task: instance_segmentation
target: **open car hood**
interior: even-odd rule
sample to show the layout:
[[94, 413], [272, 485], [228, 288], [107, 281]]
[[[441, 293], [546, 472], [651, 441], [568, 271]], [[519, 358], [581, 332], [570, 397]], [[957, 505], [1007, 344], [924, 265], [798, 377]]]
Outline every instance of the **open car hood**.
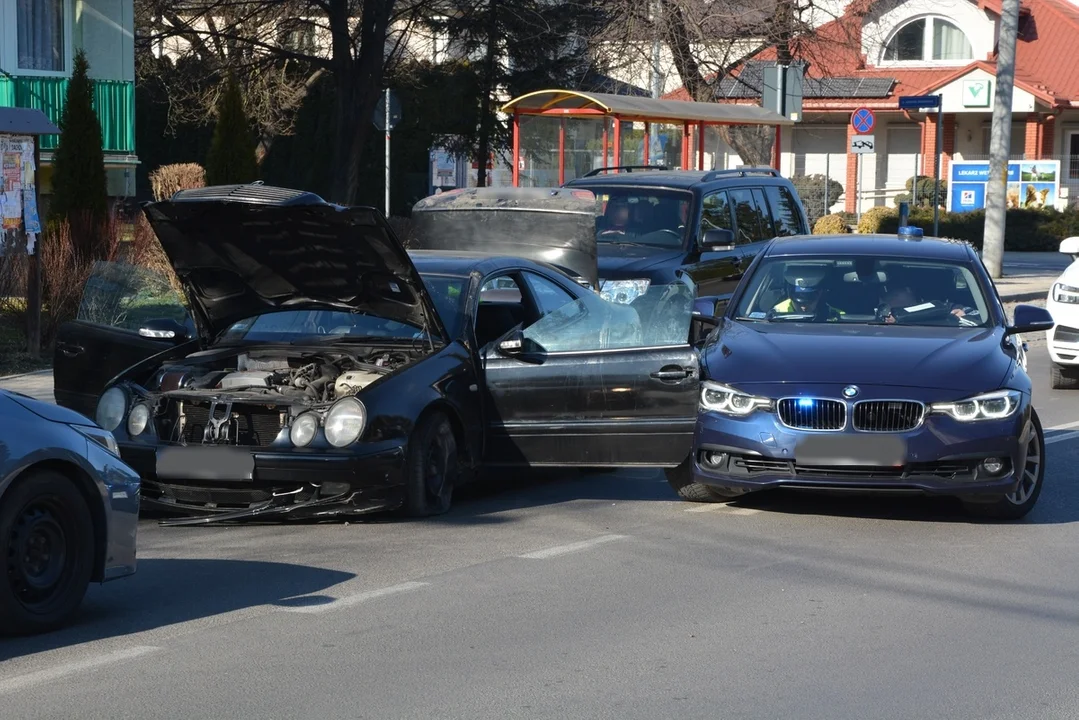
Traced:
[[562, 188], [492, 188], [484, 187], [449, 191], [420, 200], [413, 208], [409, 247], [413, 249], [466, 251], [525, 258], [548, 263], [582, 279], [591, 287], [596, 288], [598, 283], [596, 232], [595, 224], [597, 208], [595, 197], [589, 190]]
[[260, 185], [232, 185], [177, 192], [170, 200], [145, 205], [145, 212], [187, 294], [201, 329], [215, 337], [239, 320], [280, 309], [327, 308], [361, 311], [421, 328], [426, 326], [432, 337], [445, 341], [444, 327], [417, 271], [381, 214], [375, 208], [336, 206], [311, 193]]

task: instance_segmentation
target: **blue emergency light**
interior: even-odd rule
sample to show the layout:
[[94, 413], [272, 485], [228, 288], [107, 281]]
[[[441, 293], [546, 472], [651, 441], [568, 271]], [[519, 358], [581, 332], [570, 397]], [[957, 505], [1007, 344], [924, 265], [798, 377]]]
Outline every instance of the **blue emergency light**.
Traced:
[[898, 237], [902, 240], [917, 240], [922, 238], [924, 234], [921, 228], [914, 226], [902, 226], [898, 228]]

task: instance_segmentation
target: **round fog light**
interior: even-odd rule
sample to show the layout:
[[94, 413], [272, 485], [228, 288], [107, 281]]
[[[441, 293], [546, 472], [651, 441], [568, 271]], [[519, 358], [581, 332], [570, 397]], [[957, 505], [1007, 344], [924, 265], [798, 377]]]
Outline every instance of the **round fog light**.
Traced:
[[1004, 465], [1002, 460], [998, 458], [988, 458], [981, 463], [986, 471], [991, 474], [997, 474], [1003, 469]]
[[704, 451], [703, 456], [704, 464], [709, 467], [717, 468], [722, 466], [726, 462], [727, 454], [722, 452], [710, 451]]
[[144, 431], [148, 425], [150, 414], [149, 406], [143, 403], [138, 403], [132, 408], [127, 421], [127, 431], [132, 437], [140, 435]]
[[293, 422], [290, 429], [290, 439], [294, 446], [300, 447], [304, 447], [310, 444], [316, 436], [319, 424], [317, 416], [312, 412], [305, 412], [297, 417]]

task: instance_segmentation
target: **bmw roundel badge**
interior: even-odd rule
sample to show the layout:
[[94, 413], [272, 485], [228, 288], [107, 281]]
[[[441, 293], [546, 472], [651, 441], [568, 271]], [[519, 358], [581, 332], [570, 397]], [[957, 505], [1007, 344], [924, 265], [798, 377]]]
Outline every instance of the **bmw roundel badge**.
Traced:
[[857, 396], [859, 392], [859, 388], [855, 385], [851, 385], [843, 388], [843, 393], [844, 397], [849, 398], [853, 398]]

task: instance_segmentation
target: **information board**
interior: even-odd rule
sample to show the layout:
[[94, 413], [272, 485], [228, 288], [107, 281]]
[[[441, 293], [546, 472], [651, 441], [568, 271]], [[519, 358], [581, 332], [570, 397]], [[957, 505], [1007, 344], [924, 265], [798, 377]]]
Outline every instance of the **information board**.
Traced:
[[[1047, 207], [1056, 207], [1059, 199], [1060, 160], [1025, 160], [1009, 162], [1007, 170], [1007, 209], [1037, 209]], [[967, 212], [985, 208], [986, 187], [989, 179], [989, 161], [953, 161], [949, 167], [948, 198], [947, 208], [953, 212]]]

